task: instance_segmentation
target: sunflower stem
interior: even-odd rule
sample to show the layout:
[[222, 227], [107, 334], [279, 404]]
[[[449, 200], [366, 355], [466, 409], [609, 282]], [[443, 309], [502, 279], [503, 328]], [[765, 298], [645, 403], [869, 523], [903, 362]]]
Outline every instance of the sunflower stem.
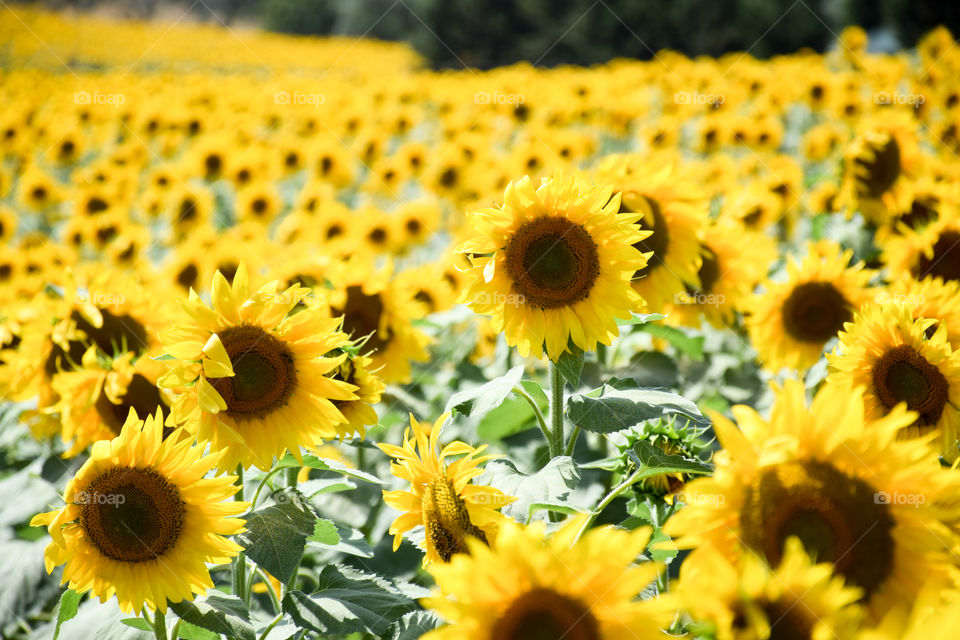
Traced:
[[573, 430], [569, 439], [566, 446], [564, 453], [565, 456], [572, 456], [577, 440], [581, 432], [581, 427], [575, 424]]
[[152, 625], [156, 640], [168, 640], [166, 625], [165, 615], [158, 610], [155, 610]]
[[520, 385], [516, 385], [512, 391], [522, 398], [526, 400], [528, 404], [532, 407], [540, 429], [549, 445], [551, 441], [551, 433], [541, 410], [534, 398], [527, 393]]
[[588, 516], [574, 540], [574, 543], [580, 539], [583, 535], [593, 524], [604, 509], [625, 490], [638, 481], [645, 469], [641, 467], [609, 492], [597, 506], [592, 513]]
[[[245, 557], [242, 551], [234, 557], [231, 566], [232, 588], [233, 594], [241, 599], [245, 599], [246, 587], [246, 568]], [[238, 464], [236, 472], [238, 489], [234, 496], [235, 501], [243, 501], [244, 497], [244, 473], [243, 466]]]
[[286, 482], [287, 486], [291, 488], [296, 489], [298, 485], [298, 475], [300, 471], [300, 467], [293, 466], [286, 469]]
[[551, 361], [549, 375], [551, 390], [550, 413], [551, 417], [550, 424], [550, 436], [548, 440], [549, 452], [551, 459], [562, 455], [564, 450], [564, 418], [563, 414], [564, 390], [564, 380], [556, 363]]

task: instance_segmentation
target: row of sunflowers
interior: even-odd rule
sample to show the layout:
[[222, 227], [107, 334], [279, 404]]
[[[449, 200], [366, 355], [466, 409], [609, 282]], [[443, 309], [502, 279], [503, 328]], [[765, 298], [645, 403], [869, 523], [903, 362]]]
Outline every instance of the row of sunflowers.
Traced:
[[693, 60], [672, 52], [585, 68], [430, 71], [403, 45], [362, 40], [294, 38], [203, 26], [117, 23], [11, 6], [0, 18], [0, 477], [0, 636], [14, 638], [382, 638], [608, 640], [623, 638], [949, 640], [960, 622], [960, 165], [960, 49], [947, 29], [936, 29], [907, 53], [873, 54], [862, 29], [848, 28], [830, 53], [801, 52], [760, 62], [746, 54]]

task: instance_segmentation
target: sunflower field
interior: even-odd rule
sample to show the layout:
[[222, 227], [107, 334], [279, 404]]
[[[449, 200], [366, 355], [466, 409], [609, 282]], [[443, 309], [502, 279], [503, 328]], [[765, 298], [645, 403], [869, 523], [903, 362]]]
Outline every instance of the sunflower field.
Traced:
[[743, 53], [693, 59], [665, 50], [649, 61], [619, 59], [593, 67], [432, 70], [405, 44], [362, 39], [293, 37], [195, 24], [113, 22], [3, 5], [0, 31], [0, 637], [15, 639], [234, 639], [623, 640], [679, 637], [708, 640], [955, 640], [960, 617], [960, 48], [944, 27], [897, 54], [872, 54], [863, 29], [847, 27], [829, 53], [802, 52], [761, 61]]

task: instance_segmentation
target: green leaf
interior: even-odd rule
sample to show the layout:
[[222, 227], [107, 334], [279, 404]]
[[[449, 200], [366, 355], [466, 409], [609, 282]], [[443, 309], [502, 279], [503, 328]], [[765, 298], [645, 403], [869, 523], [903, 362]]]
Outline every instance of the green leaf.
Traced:
[[531, 475], [520, 472], [510, 460], [492, 460], [487, 466], [485, 472], [478, 481], [479, 484], [485, 484], [499, 489], [508, 495], [516, 496], [517, 500], [503, 508], [502, 512], [509, 517], [526, 521], [531, 516], [531, 506], [535, 504], [553, 504], [562, 503], [561, 498], [569, 493], [580, 481], [580, 470], [571, 457], [561, 456], [550, 460], [544, 468]]
[[220, 634], [182, 620], [178, 632], [178, 637], [186, 640], [219, 640]]
[[273, 493], [276, 504], [255, 511], [245, 516], [247, 531], [237, 535], [237, 541], [245, 547], [245, 554], [258, 565], [286, 584], [294, 574], [301, 559], [306, 543], [307, 537], [313, 535], [317, 518], [313, 510], [299, 492], [288, 489]]
[[417, 640], [428, 632], [438, 627], [441, 623], [439, 617], [431, 611], [418, 611], [409, 612], [394, 624], [391, 640]]
[[617, 326], [642, 325], [660, 320], [665, 319], [665, 315], [657, 313], [643, 314], [632, 313], [630, 319], [617, 319]]
[[153, 629], [147, 621], [138, 617], [133, 617], [120, 620], [121, 623], [132, 628], [143, 631], [153, 632]]
[[351, 527], [335, 525], [337, 529], [338, 539], [337, 544], [325, 546], [324, 550], [334, 552], [338, 552], [363, 558], [371, 558], [375, 555], [373, 550], [363, 533], [360, 531]]
[[525, 399], [518, 397], [512, 397], [506, 399], [502, 404], [486, 414], [477, 426], [477, 435], [480, 440], [487, 441], [496, 441], [526, 430], [535, 426], [535, 415], [533, 409]]
[[688, 356], [694, 360], [699, 361], [703, 359], [703, 346], [705, 340], [703, 336], [691, 336], [682, 330], [675, 327], [653, 324], [647, 324], [642, 327], [642, 330], [656, 337], [665, 339], [675, 348]]
[[243, 602], [239, 597], [214, 590], [209, 592], [206, 597], [191, 601], [182, 601], [178, 603], [171, 603], [170, 608], [184, 621], [215, 633], [245, 640], [255, 640], [256, 634], [250, 619], [249, 613]]
[[556, 501], [550, 502], [539, 502], [530, 504], [528, 520], [531, 520], [536, 512], [543, 510], [561, 513], [569, 515], [573, 515], [585, 513], [590, 513], [590, 510], [567, 502]]
[[68, 588], [61, 596], [57, 610], [57, 617], [53, 640], [57, 640], [59, 636], [61, 625], [65, 622], [74, 618], [77, 614], [79, 604], [82, 595]]
[[[709, 421], [703, 417], [695, 403], [672, 392], [655, 389], [618, 389], [606, 383], [600, 390], [599, 396], [595, 395], [595, 390], [589, 394], [575, 394], [569, 397], [567, 403], [567, 413], [571, 420], [582, 428], [596, 433], [610, 433], [623, 430], [649, 420], [653, 420], [668, 415], [681, 415], [698, 424], [708, 425]], [[616, 380], [620, 385], [625, 381]]]
[[559, 372], [564, 379], [569, 382], [573, 389], [578, 388], [584, 364], [584, 351], [570, 341], [568, 345], [569, 351], [563, 352], [556, 363]]
[[387, 483], [373, 475], [356, 469], [351, 468], [338, 461], [330, 459], [322, 459], [312, 455], [302, 455], [302, 463], [296, 460], [289, 452], [277, 464], [274, 468], [307, 467], [320, 470], [334, 472], [367, 482], [380, 485], [386, 485]]
[[383, 578], [338, 565], [326, 565], [318, 577], [318, 589], [309, 595], [299, 591], [287, 592], [282, 603], [283, 611], [292, 617], [297, 625], [314, 633], [332, 635], [346, 635], [352, 633], [367, 632], [379, 637], [383, 635], [392, 624], [404, 614], [415, 609], [416, 603]]
[[306, 539], [328, 545], [337, 545], [340, 541], [340, 537], [336, 525], [332, 521], [322, 518], [318, 518], [315, 523], [313, 534]]
[[482, 385], [453, 394], [446, 404], [445, 411], [455, 411], [469, 417], [474, 414], [483, 415], [500, 405], [519, 382], [523, 373], [523, 366], [519, 365], [510, 370], [505, 374]]
[[696, 475], [704, 475], [712, 473], [712, 467], [696, 460], [689, 459], [677, 454], [668, 454], [661, 449], [645, 441], [640, 440], [635, 443], [632, 449], [627, 452], [629, 456], [638, 467], [641, 472], [637, 481], [653, 476], [670, 473], [682, 473]]
[[530, 380], [521, 380], [520, 385], [536, 402], [542, 412], [546, 411], [549, 405], [549, 400], [545, 391], [537, 382]]

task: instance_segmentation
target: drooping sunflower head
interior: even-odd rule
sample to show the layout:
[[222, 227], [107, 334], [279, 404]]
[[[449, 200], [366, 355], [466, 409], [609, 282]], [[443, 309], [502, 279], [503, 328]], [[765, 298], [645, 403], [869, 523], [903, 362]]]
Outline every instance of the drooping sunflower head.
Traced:
[[333, 402], [356, 400], [355, 385], [327, 376], [348, 356], [340, 350], [348, 344], [348, 337], [338, 329], [342, 320], [328, 316], [319, 305], [310, 305], [291, 313], [311, 291], [296, 284], [281, 291], [276, 280], [251, 293], [245, 263], [240, 264], [232, 285], [217, 271], [212, 288], [212, 308], [193, 293], [181, 303], [188, 321], [160, 332], [165, 350], [177, 360], [159, 384], [178, 391], [170, 419], [173, 424], [183, 425], [201, 440], [209, 440], [214, 450], [226, 449], [220, 469], [235, 469], [237, 464], [266, 468], [287, 450], [299, 457], [301, 446], [311, 447], [326, 438], [338, 437], [347, 423]]
[[843, 579], [835, 574], [829, 564], [813, 564], [798, 538], [789, 538], [783, 559], [776, 569], [771, 569], [763, 559], [751, 553], [744, 554], [739, 563], [735, 563], [710, 546], [693, 562], [683, 562], [679, 583], [670, 592], [694, 621], [691, 630], [707, 630], [718, 640], [758, 640], [762, 638], [792, 640], [831, 638], [838, 640], [853, 640], [864, 611], [857, 602], [861, 595], [861, 590], [844, 585]]
[[203, 478], [217, 464], [220, 454], [203, 455], [203, 446], [196, 446], [191, 438], [162, 438], [163, 418], [160, 412], [141, 421], [133, 410], [118, 437], [94, 443], [90, 458], [67, 484], [64, 496], [65, 506], [59, 510], [37, 515], [30, 524], [47, 527], [52, 540], [44, 553], [47, 572], [64, 563], [62, 582], [79, 593], [91, 590], [102, 602], [116, 594], [120, 608], [126, 612], [138, 612], [145, 607], [166, 612], [167, 602], [187, 601], [213, 587], [206, 563], [224, 563], [242, 548], [225, 537], [242, 531], [244, 521], [232, 517], [248, 509], [248, 503], [225, 500], [236, 492], [235, 477]]
[[337, 429], [342, 434], [348, 434], [355, 431], [360, 437], [364, 436], [366, 427], [377, 423], [378, 418], [376, 410], [372, 406], [380, 401], [385, 385], [381, 379], [371, 370], [372, 360], [369, 356], [356, 355], [347, 357], [333, 370], [327, 375], [334, 379], [345, 382], [356, 387], [357, 400], [335, 400], [334, 404], [345, 418], [345, 424]]
[[898, 114], [864, 125], [862, 132], [849, 146], [845, 155], [843, 186], [843, 201], [851, 209], [860, 210], [867, 219], [877, 225], [883, 225], [891, 218], [909, 210], [913, 189], [913, 180], [917, 171], [918, 148], [913, 123]]
[[659, 311], [687, 288], [700, 286], [698, 272], [702, 265], [701, 242], [706, 225], [707, 202], [700, 190], [688, 176], [677, 168], [676, 161], [668, 157], [651, 159], [626, 155], [608, 157], [599, 166], [596, 173], [598, 182], [610, 184], [621, 193], [620, 213], [639, 213], [643, 216], [635, 223], [647, 236], [633, 246], [644, 253], [653, 252], [646, 265], [634, 273], [633, 286], [654, 311]]
[[918, 317], [912, 305], [894, 303], [865, 305], [841, 334], [836, 353], [827, 356], [832, 372], [827, 380], [865, 388], [866, 416], [875, 419], [887, 413], [900, 403], [905, 403], [910, 410], [917, 412], [917, 421], [901, 433], [902, 437], [921, 436], [935, 431], [940, 434], [939, 451], [952, 460], [957, 457], [957, 440], [960, 434], [960, 353], [953, 350], [947, 339], [946, 328], [933, 319]]
[[[912, 602], [924, 584], [954, 585], [959, 575], [952, 551], [959, 540], [950, 525], [957, 517], [953, 499], [948, 498], [956, 489], [955, 472], [942, 468], [923, 440], [898, 440], [899, 431], [913, 423], [918, 415], [899, 405], [875, 421], [865, 417], [864, 389], [837, 384], [824, 386], [808, 406], [802, 382], [791, 380], [778, 390], [770, 418], [763, 418], [748, 406], [733, 407], [737, 425], [716, 414], [713, 424], [724, 450], [717, 453], [715, 475], [690, 482], [684, 492], [711, 499], [693, 500], [667, 523], [666, 530], [682, 548], [713, 547], [734, 561], [750, 550], [774, 568], [782, 563], [788, 539], [797, 537], [813, 561], [830, 563], [847, 584], [859, 587], [874, 616], [894, 602]], [[695, 549], [688, 561], [693, 561], [700, 549]]]
[[867, 284], [873, 273], [864, 269], [862, 263], [850, 264], [853, 254], [851, 250], [844, 251], [836, 244], [824, 241], [811, 246], [806, 257], [800, 262], [791, 259], [787, 264], [787, 282], [778, 282], [768, 279], [762, 284], [763, 292], [752, 296], [743, 303], [747, 327], [753, 346], [758, 352], [758, 359], [764, 367], [772, 371], [786, 367], [796, 370], [804, 370], [819, 360], [826, 344], [842, 330], [845, 323], [852, 319], [854, 312], [870, 295]]
[[951, 215], [928, 225], [917, 232], [907, 232], [898, 237], [888, 239], [883, 248], [883, 259], [895, 278], [909, 276], [918, 280], [937, 278], [947, 281], [960, 281], [960, 223]]
[[573, 543], [584, 520], [577, 518], [546, 540], [541, 522], [525, 527], [511, 521], [505, 521], [490, 547], [474, 539], [468, 540], [469, 554], [459, 554], [448, 564], [435, 563], [429, 569], [438, 584], [434, 595], [422, 601], [425, 606], [436, 611], [449, 624], [425, 635], [425, 640], [452, 640], [456, 638], [495, 638], [499, 640], [543, 639], [610, 640], [621, 638], [653, 639], [661, 636], [660, 628], [665, 622], [663, 609], [657, 602], [639, 600], [637, 595], [657, 577], [658, 566], [653, 563], [634, 564], [649, 540], [648, 529], [628, 531], [607, 527], [594, 528]]
[[469, 282], [459, 298], [476, 312], [491, 315], [495, 330], [504, 331], [509, 345], [516, 346], [521, 355], [543, 356], [545, 344], [547, 356], [555, 362], [567, 348], [570, 340], [585, 350], [594, 350], [598, 341], [607, 345], [618, 334], [616, 320], [642, 308], [643, 301], [629, 285], [635, 271], [646, 266], [645, 256], [633, 246], [649, 235], [632, 226], [641, 214], [618, 214], [620, 200], [609, 187], [586, 187], [577, 180], [557, 173], [536, 188], [527, 176], [507, 186], [502, 207], [481, 210], [471, 215], [476, 234], [458, 249], [470, 256], [472, 267], [468, 270]]
[[[384, 500], [390, 506], [405, 513], [393, 521], [389, 532], [394, 535], [394, 551], [398, 548], [405, 532], [420, 524], [426, 532], [424, 564], [438, 561], [449, 562], [454, 555], [468, 551], [467, 540], [473, 538], [486, 545], [493, 539], [499, 526], [505, 519], [498, 510], [515, 499], [492, 487], [470, 484], [471, 480], [484, 472], [480, 465], [497, 456], [481, 454], [487, 445], [475, 448], [459, 440], [440, 447], [439, 440], [441, 429], [450, 414], [443, 414], [434, 424], [418, 422], [411, 414], [411, 428], [406, 430], [402, 447], [381, 443], [379, 447], [394, 459], [392, 466], [393, 475], [410, 483], [409, 490], [384, 491]], [[446, 458], [462, 455], [451, 463]]]

